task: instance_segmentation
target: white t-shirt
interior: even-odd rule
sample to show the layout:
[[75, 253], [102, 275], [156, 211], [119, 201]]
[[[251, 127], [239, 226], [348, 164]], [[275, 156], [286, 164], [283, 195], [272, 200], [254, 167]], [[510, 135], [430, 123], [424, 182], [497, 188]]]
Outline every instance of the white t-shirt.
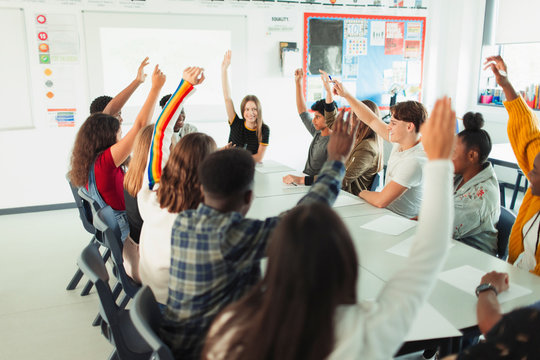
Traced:
[[395, 144], [390, 155], [387, 166], [386, 185], [392, 181], [408, 189], [399, 197], [386, 207], [391, 211], [408, 218], [412, 218], [418, 215], [423, 194], [423, 168], [427, 160], [422, 144], [420, 143], [404, 151], [399, 151], [400, 145]]
[[523, 240], [524, 250], [518, 257], [514, 264], [516, 266], [527, 271], [534, 270], [537, 264], [536, 263], [535, 253], [537, 249], [536, 247], [536, 243], [538, 235], [538, 231], [540, 224], [540, 217], [534, 215], [523, 227], [523, 232], [524, 238]]

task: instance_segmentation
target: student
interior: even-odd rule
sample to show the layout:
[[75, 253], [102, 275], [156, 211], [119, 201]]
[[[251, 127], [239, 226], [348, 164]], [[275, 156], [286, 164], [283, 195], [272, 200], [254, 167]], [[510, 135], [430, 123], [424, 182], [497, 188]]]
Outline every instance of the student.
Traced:
[[508, 261], [521, 268], [540, 276], [540, 250], [538, 252], [540, 235], [540, 129], [538, 119], [525, 102], [522, 97], [517, 94], [507, 76], [507, 67], [500, 55], [486, 58], [486, 68], [490, 67], [494, 74], [498, 85], [503, 89], [506, 99], [504, 105], [509, 115], [507, 128], [508, 136], [520, 168], [527, 177], [530, 183], [530, 187], [525, 194], [509, 239], [509, 252]]
[[455, 117], [448, 99], [438, 100], [429, 120], [423, 128], [423, 140], [429, 161], [426, 166], [426, 193], [411, 254], [406, 265], [387, 282], [374, 303], [356, 300], [359, 263], [353, 242], [344, 224], [332, 209], [322, 204], [309, 204], [298, 207], [285, 216], [272, 235], [268, 247], [268, 265], [265, 277], [241, 300], [222, 311], [211, 327], [203, 353], [202, 359], [390, 359], [398, 350], [418, 312], [430, 292], [444, 261], [451, 232], [453, 213], [451, 191], [452, 165], [450, 158], [454, 139]]
[[90, 113], [91, 115], [98, 112], [111, 115], [117, 118], [122, 125], [123, 120], [121, 113], [122, 108], [136, 90], [146, 79], [146, 75], [144, 72], [144, 68], [149, 64], [148, 57], [146, 57], [139, 66], [136, 78], [123, 90], [113, 98], [109, 96], [104, 95], [94, 99], [90, 106]]
[[232, 53], [229, 49], [225, 54], [222, 64], [222, 86], [230, 131], [228, 142], [237, 147], [247, 149], [252, 155], [254, 160], [258, 163], [262, 162], [265, 153], [269, 142], [269, 127], [263, 121], [261, 104], [255, 95], [248, 95], [244, 97], [241, 103], [241, 114], [244, 118], [243, 120], [236, 114], [231, 96], [230, 87], [228, 77], [228, 68], [231, 62]]
[[478, 329], [483, 333], [486, 340], [466, 349], [459, 354], [445, 357], [444, 360], [470, 360], [523, 359], [540, 359], [540, 349], [538, 345], [540, 341], [540, 301], [527, 307], [515, 310], [503, 316], [497, 295], [509, 288], [508, 274], [492, 271], [482, 277], [481, 282], [476, 291], [478, 299], [477, 308]]
[[313, 184], [314, 176], [318, 174], [327, 157], [327, 146], [331, 130], [327, 125], [328, 122], [333, 123], [337, 114], [337, 109], [331, 92], [327, 92], [326, 99], [319, 100], [312, 105], [311, 109], [314, 113], [313, 117], [308, 113], [302, 89], [303, 69], [295, 69], [296, 102], [298, 113], [304, 125], [313, 138], [308, 151], [308, 157], [303, 172], [309, 176], [303, 177], [295, 176], [290, 174], [283, 177], [283, 182], [289, 184], [293, 183], [309, 185]]
[[138, 270], [139, 258], [139, 239], [143, 221], [140, 215], [137, 202], [137, 194], [140, 190], [142, 186], [147, 164], [148, 154], [152, 138], [154, 125], [150, 124], [141, 129], [137, 135], [134, 143], [132, 160], [124, 178], [124, 196], [126, 211], [130, 232], [128, 237], [124, 243], [123, 251], [124, 267], [128, 275], [133, 278], [136, 282], [140, 283], [140, 278]]
[[483, 115], [479, 113], [468, 112], [463, 117], [464, 130], [457, 135], [453, 158], [455, 174], [454, 183], [454, 201], [455, 213], [453, 238], [492, 255], [497, 255], [497, 231], [496, 226], [499, 220], [500, 212], [500, 199], [498, 182], [493, 168], [487, 159], [492, 147], [490, 135], [485, 131], [481, 129], [484, 123]]
[[194, 90], [194, 86], [201, 84], [204, 80], [201, 68], [186, 68], [183, 74], [183, 78], [171, 99], [163, 110], [155, 125], [150, 150], [148, 167], [143, 185], [137, 196], [140, 214], [144, 222], [142, 228], [140, 238], [140, 254], [139, 269], [141, 282], [151, 288], [160, 304], [165, 304], [167, 299], [170, 261], [170, 242], [172, 225], [178, 213], [184, 210], [196, 208], [203, 199], [197, 174], [197, 168], [199, 164], [207, 155], [216, 150], [216, 144], [210, 136], [200, 133], [192, 133], [184, 136], [173, 149], [169, 156], [171, 136], [176, 119], [183, 102]]
[[[185, 123], [186, 116], [184, 108], [182, 105], [179, 115], [173, 128], [172, 143], [173, 148], [183, 136], [198, 131], [197, 127], [189, 123]], [[162, 109], [163, 109], [171, 97], [171, 93], [162, 97], [160, 101], [160, 105]]]
[[[200, 166], [199, 175], [204, 195], [204, 202], [195, 210], [187, 210], [179, 214], [173, 226], [171, 243], [171, 267], [168, 300], [160, 335], [169, 345], [176, 356], [185, 359], [199, 359], [206, 333], [214, 317], [227, 305], [243, 296], [260, 278], [260, 261], [265, 255], [268, 236], [280, 221], [283, 215], [262, 220], [245, 219], [253, 198], [253, 183], [255, 164], [250, 153], [242, 149], [228, 149], [211, 154]], [[328, 159], [310, 190], [298, 203], [303, 204], [318, 202], [331, 205], [335, 201], [344, 172], [343, 162], [350, 151], [353, 140], [354, 129], [350, 132], [348, 120], [344, 124], [340, 115], [328, 145]]]
[[113, 116], [102, 113], [96, 113], [90, 116], [83, 124], [77, 134], [71, 159], [71, 169], [69, 173], [70, 179], [75, 186], [81, 187], [86, 186], [89, 193], [100, 206], [110, 205], [114, 211], [121, 230], [122, 241], [126, 239], [129, 234], [129, 227], [125, 211], [125, 206], [123, 190], [124, 172], [121, 166], [131, 152], [136, 134], [149, 123], [160, 91], [165, 81], [165, 76], [156, 65], [152, 77], [152, 86], [147, 98], [132, 127], [126, 135], [120, 139], [121, 129], [119, 120]]
[[427, 115], [425, 108], [421, 103], [414, 101], [407, 101], [398, 103], [391, 108], [392, 117], [388, 126], [364, 104], [352, 96], [339, 81], [334, 81], [334, 89], [335, 93], [345, 98], [351, 106], [357, 117], [377, 133], [382, 138], [394, 144], [387, 166], [386, 185], [380, 193], [367, 190], [361, 191], [358, 196], [374, 206], [388, 209], [407, 218], [415, 218], [418, 214], [423, 192], [423, 166], [426, 162], [426, 158], [420, 138], [419, 130]]

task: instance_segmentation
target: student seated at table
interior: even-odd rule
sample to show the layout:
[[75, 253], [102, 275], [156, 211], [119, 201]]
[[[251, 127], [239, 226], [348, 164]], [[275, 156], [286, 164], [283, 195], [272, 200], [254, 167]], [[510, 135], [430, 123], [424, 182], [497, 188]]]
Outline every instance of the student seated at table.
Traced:
[[308, 157], [303, 172], [309, 176], [302, 177], [291, 175], [287, 175], [283, 178], [283, 182], [288, 184], [292, 183], [310, 185], [313, 183], [315, 175], [317, 175], [327, 158], [327, 146], [331, 130], [327, 125], [328, 122], [334, 123], [337, 112], [336, 104], [333, 100], [332, 92], [327, 92], [326, 98], [317, 101], [310, 107], [314, 113], [313, 117], [308, 113], [303, 93], [302, 87], [303, 69], [296, 69], [294, 74], [295, 78], [296, 92], [296, 103], [299, 115], [304, 125], [313, 138], [308, 151]]
[[531, 109], [526, 104], [522, 97], [517, 94], [508, 78], [506, 65], [500, 55], [486, 58], [486, 68], [490, 67], [494, 74], [497, 82], [504, 92], [506, 99], [504, 105], [509, 115], [507, 128], [508, 136], [520, 168], [527, 177], [530, 183], [530, 187], [525, 194], [510, 235], [508, 261], [521, 268], [536, 274], [540, 275], [540, 186], [540, 128], [538, 119]]
[[113, 98], [106, 95], [99, 96], [93, 100], [90, 106], [90, 115], [100, 112], [111, 115], [117, 118], [122, 125], [123, 120], [121, 113], [122, 108], [136, 90], [146, 79], [146, 75], [144, 72], [144, 67], [149, 64], [148, 57], [146, 57], [139, 66], [136, 78], [124, 89]]
[[394, 145], [387, 165], [386, 184], [380, 193], [363, 189], [358, 196], [374, 206], [388, 209], [407, 218], [413, 218], [417, 217], [422, 198], [423, 188], [423, 167], [426, 161], [425, 153], [420, 138], [419, 128], [425, 121], [427, 114], [426, 110], [422, 104], [416, 101], [407, 101], [398, 103], [390, 109], [392, 115], [389, 125], [385, 124], [369, 107], [358, 100], [338, 81], [334, 81], [334, 92], [347, 100], [357, 117], [372, 129], [382, 138], [395, 144]]
[[455, 212], [453, 238], [492, 255], [497, 255], [497, 231], [496, 226], [499, 220], [500, 212], [500, 198], [498, 182], [493, 168], [487, 159], [492, 147], [491, 139], [487, 131], [483, 130], [484, 119], [480, 113], [467, 112], [463, 117], [464, 130], [460, 132], [457, 136], [453, 157], [455, 175], [454, 182], [454, 202]]
[[185, 70], [179, 86], [162, 112], [155, 125], [149, 157], [149, 162], [144, 182], [137, 196], [140, 214], [144, 222], [142, 228], [140, 238], [140, 254], [139, 269], [141, 282], [151, 288], [159, 303], [165, 304], [167, 299], [171, 248], [170, 244], [172, 226], [178, 214], [183, 210], [196, 208], [203, 199], [197, 172], [198, 166], [207, 155], [216, 150], [216, 143], [210, 136], [200, 133], [193, 133], [185, 135], [173, 149], [169, 156], [171, 136], [176, 119], [183, 102], [192, 92], [195, 86], [203, 82], [202, 68], [193, 67]]
[[139, 131], [149, 123], [160, 91], [165, 81], [165, 76], [156, 65], [152, 77], [152, 86], [147, 98], [132, 127], [125, 136], [121, 139], [121, 128], [119, 119], [104, 113], [95, 113], [86, 120], [77, 133], [71, 159], [71, 169], [69, 173], [70, 179], [75, 186], [81, 187], [86, 186], [90, 196], [102, 207], [108, 205], [113, 209], [121, 232], [122, 240], [126, 239], [129, 234], [129, 227], [126, 214], [123, 189], [124, 171], [121, 166], [131, 153], [135, 138]]
[[[174, 147], [182, 137], [190, 133], [198, 132], [197, 127], [189, 123], [185, 123], [186, 117], [184, 107], [182, 106], [179, 113], [178, 117], [175, 123], [173, 128], [172, 141], [171, 146]], [[159, 103], [162, 109], [164, 108], [171, 97], [171, 93], [162, 97]]]
[[508, 274], [493, 271], [483, 276], [481, 282], [476, 291], [478, 296], [477, 311], [478, 327], [486, 339], [476, 345], [469, 347], [457, 355], [448, 356], [443, 360], [467, 360], [528, 359], [540, 359], [540, 302], [513, 311], [503, 315], [500, 306], [497, 295], [509, 288]]
[[269, 144], [269, 137], [270, 131], [268, 126], [263, 122], [262, 109], [259, 99], [254, 95], [246, 95], [241, 102], [241, 111], [242, 119], [236, 114], [232, 99], [228, 76], [228, 69], [231, 63], [232, 53], [229, 49], [225, 54], [222, 64], [221, 75], [222, 73], [222, 86], [223, 92], [230, 130], [228, 142], [239, 148], [245, 148], [250, 152], [257, 163], [262, 162], [264, 155]]
[[123, 184], [124, 188], [124, 198], [128, 222], [130, 231], [128, 237], [124, 243], [123, 252], [124, 267], [127, 274], [131, 277], [138, 283], [140, 283], [140, 278], [138, 269], [139, 263], [139, 246], [140, 234], [143, 222], [138, 207], [137, 198], [137, 194], [141, 189], [143, 182], [153, 132], [154, 124], [149, 124], [140, 130], [135, 139], [132, 156], [128, 170], [125, 175]]
[[[171, 244], [171, 263], [168, 300], [160, 335], [169, 345], [176, 357], [184, 359], [199, 359], [206, 333], [215, 316], [227, 305], [243, 296], [260, 278], [260, 261], [265, 255], [267, 240], [270, 234], [282, 219], [283, 214], [263, 220], [245, 219], [253, 198], [253, 186], [255, 163], [249, 151], [236, 148], [216, 152], [208, 156], [198, 169], [204, 195], [204, 202], [195, 210], [187, 210], [179, 214], [173, 225]], [[298, 204], [307, 204], [316, 202], [332, 205], [335, 201], [344, 172], [344, 162], [351, 149], [355, 129], [349, 129], [350, 123], [342, 121], [343, 113], [336, 120], [335, 129], [328, 143], [328, 159], [323, 166], [317, 180]]]
[[344, 224], [333, 210], [325, 204], [308, 204], [297, 207], [287, 214], [272, 234], [268, 244], [268, 265], [265, 277], [245, 297], [223, 310], [214, 321], [206, 340], [202, 358], [207, 359], [389, 359], [397, 352], [418, 312], [433, 287], [447, 251], [453, 216], [451, 188], [453, 168], [450, 159], [454, 139], [455, 117], [447, 98], [437, 102], [430, 118], [423, 128], [423, 140], [429, 161], [426, 166], [426, 194], [422, 206], [412, 251], [403, 270], [397, 272], [385, 285], [375, 301], [358, 301], [357, 289], [359, 262], [353, 241]]

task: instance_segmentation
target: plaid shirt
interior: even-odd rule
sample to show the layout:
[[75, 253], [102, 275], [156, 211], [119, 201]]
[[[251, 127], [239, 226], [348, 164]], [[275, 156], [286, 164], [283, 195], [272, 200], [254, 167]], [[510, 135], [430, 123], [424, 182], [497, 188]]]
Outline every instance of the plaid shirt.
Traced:
[[[260, 278], [260, 261], [264, 256], [269, 235], [285, 214], [261, 220], [246, 219], [238, 212], [223, 213], [201, 203], [196, 210], [187, 210], [179, 214], [172, 228], [171, 262], [168, 300], [160, 335], [170, 346], [177, 358], [188, 359], [195, 359], [199, 358], [205, 336], [215, 316], [226, 306], [243, 296]], [[344, 166], [340, 161], [326, 161], [316, 182], [298, 204], [306, 204], [314, 202], [325, 202], [332, 206], [339, 191], [344, 173]]]

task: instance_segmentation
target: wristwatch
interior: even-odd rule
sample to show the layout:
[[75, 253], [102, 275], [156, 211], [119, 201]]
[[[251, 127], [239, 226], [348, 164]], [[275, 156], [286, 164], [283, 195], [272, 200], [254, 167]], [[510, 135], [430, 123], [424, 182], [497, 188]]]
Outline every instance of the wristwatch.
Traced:
[[477, 298], [479, 295], [479, 294], [483, 292], [488, 290], [492, 290], [495, 294], [497, 297], [498, 293], [498, 292], [494, 285], [490, 283], [484, 283], [477, 286], [477, 287], [475, 291]]

